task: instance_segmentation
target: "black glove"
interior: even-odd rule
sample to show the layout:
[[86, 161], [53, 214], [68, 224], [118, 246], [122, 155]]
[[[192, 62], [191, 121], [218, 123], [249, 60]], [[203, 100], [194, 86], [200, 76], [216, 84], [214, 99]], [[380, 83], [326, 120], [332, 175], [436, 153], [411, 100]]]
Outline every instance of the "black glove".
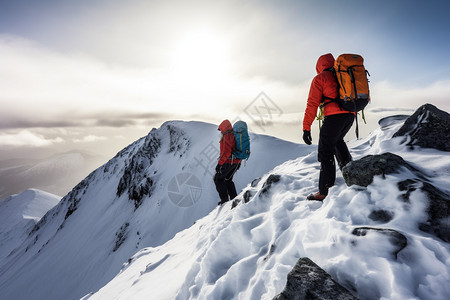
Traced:
[[216, 173], [221, 173], [221, 167], [223, 167], [219, 164], [218, 163], [215, 169]]
[[304, 130], [303, 133], [303, 138], [304, 142], [308, 145], [311, 145], [312, 143], [312, 141], [311, 132], [307, 130]]

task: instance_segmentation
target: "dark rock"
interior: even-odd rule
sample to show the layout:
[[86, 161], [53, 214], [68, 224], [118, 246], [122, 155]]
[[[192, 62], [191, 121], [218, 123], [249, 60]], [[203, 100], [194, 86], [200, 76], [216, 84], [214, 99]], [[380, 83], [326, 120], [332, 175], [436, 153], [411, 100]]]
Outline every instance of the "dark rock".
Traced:
[[273, 184], [279, 182], [281, 177], [280, 175], [272, 174], [270, 174], [265, 183], [263, 185], [261, 192], [263, 194], [267, 193], [269, 191]]
[[440, 110], [436, 107], [430, 104], [425, 104], [418, 109], [415, 113], [406, 120], [404, 124], [392, 137], [400, 137], [402, 136], [410, 138], [405, 138], [405, 142], [410, 146], [419, 146], [425, 148], [432, 148], [444, 151], [450, 151], [450, 114], [444, 111]]
[[394, 214], [395, 213], [384, 210], [374, 210], [376, 211], [372, 211], [370, 215], [368, 217], [372, 220], [376, 222], [386, 223], [392, 220], [394, 216]]
[[169, 153], [173, 152], [181, 157], [185, 154], [188, 149], [189, 149], [190, 143], [189, 139], [186, 136], [184, 131], [175, 126], [168, 124], [167, 129], [169, 133], [170, 141], [169, 149]]
[[417, 171], [399, 156], [388, 152], [380, 155], [369, 155], [355, 161], [352, 161], [345, 166], [342, 171], [345, 181], [348, 186], [355, 185], [364, 186], [366, 187], [373, 182], [373, 176], [380, 175], [384, 176], [388, 174], [397, 173], [403, 166], [413, 171]]
[[[373, 177], [377, 175], [384, 175], [398, 172], [403, 167], [412, 171], [412, 177], [399, 182], [398, 187], [400, 191], [400, 200], [406, 203], [410, 203], [410, 196], [413, 191], [420, 190], [428, 195], [427, 217], [426, 221], [418, 225], [419, 229], [423, 231], [434, 235], [442, 239], [443, 241], [450, 242], [450, 196], [438, 189], [428, 182], [426, 175], [421, 173], [398, 156], [391, 153], [387, 153], [380, 155], [370, 155], [358, 160], [350, 162], [343, 170], [343, 176], [348, 186], [354, 185], [367, 186], [373, 181]], [[368, 217], [374, 221], [389, 222], [393, 217], [392, 213], [385, 211], [373, 211]]]
[[402, 250], [407, 246], [407, 239], [404, 235], [397, 231], [392, 229], [377, 228], [367, 227], [358, 227], [358, 228], [353, 229], [352, 234], [356, 236], [364, 236], [370, 231], [378, 232], [379, 233], [388, 236], [389, 240], [393, 245], [395, 247], [395, 251], [392, 254], [397, 258], [398, 253]]
[[115, 244], [113, 250], [113, 252], [117, 251], [127, 238], [128, 232], [127, 230], [130, 224], [128, 223], [130, 222], [125, 222], [127, 223], [124, 223], [116, 234]]
[[231, 209], [234, 209], [236, 206], [237, 208], [237, 206], [241, 201], [242, 200], [237, 198], [233, 200], [232, 204]]
[[260, 182], [261, 178], [261, 177], [254, 179], [251, 183], [251, 187], [256, 187], [259, 182]]
[[450, 242], [450, 196], [438, 189], [430, 183], [416, 179], [409, 179], [398, 183], [399, 189], [406, 192], [402, 196], [405, 200], [409, 202], [409, 197], [412, 192], [419, 189], [428, 195], [427, 220], [423, 223], [419, 224], [419, 229], [423, 231], [437, 236], [446, 242]]
[[154, 180], [147, 175], [148, 168], [152, 165], [153, 161], [160, 151], [161, 145], [161, 140], [155, 136], [153, 130], [145, 139], [144, 145], [133, 155], [130, 162], [126, 166], [122, 177], [120, 178], [116, 193], [118, 197], [127, 191], [129, 200], [134, 202], [135, 209], [139, 208], [146, 196], [151, 196], [154, 186], [153, 188]]
[[287, 277], [287, 282], [285, 288], [280, 294], [273, 298], [273, 300], [311, 300], [315, 299], [326, 300], [351, 300], [358, 299], [342, 286], [331, 278], [332, 277], [307, 257], [303, 257], [298, 260], [296, 264]]
[[252, 196], [253, 196], [253, 192], [252, 194], [251, 190], [246, 190], [243, 195], [244, 200], [244, 204], [245, 203], [249, 202]]

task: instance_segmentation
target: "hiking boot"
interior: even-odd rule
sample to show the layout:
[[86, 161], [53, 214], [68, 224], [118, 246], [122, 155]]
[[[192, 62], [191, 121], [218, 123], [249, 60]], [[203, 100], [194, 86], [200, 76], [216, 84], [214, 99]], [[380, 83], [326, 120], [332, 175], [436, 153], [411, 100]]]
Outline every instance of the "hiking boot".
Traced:
[[323, 195], [319, 193], [321, 192], [316, 192], [316, 193], [308, 195], [307, 198], [307, 200], [311, 200], [322, 201], [325, 199], [326, 195]]
[[219, 206], [227, 202], [228, 202], [228, 200], [222, 201], [222, 199], [219, 203], [218, 201], [218, 206]]

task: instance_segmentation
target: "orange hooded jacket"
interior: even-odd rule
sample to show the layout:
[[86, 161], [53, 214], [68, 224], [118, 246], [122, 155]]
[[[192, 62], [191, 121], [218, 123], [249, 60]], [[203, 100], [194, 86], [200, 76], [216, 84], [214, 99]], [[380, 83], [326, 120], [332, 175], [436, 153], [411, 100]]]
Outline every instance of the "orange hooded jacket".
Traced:
[[230, 163], [236, 164], [241, 162], [241, 159], [231, 158], [232, 152], [236, 147], [234, 134], [233, 133], [233, 128], [229, 120], [224, 120], [219, 126], [218, 130], [222, 131], [222, 137], [220, 141], [220, 155], [218, 163], [219, 165], [223, 165], [225, 163]]
[[[303, 130], [311, 131], [311, 126], [317, 114], [317, 110], [322, 101], [322, 96], [333, 98], [338, 97], [338, 84], [336, 79], [332, 72], [323, 70], [333, 67], [335, 60], [332, 54], [328, 53], [319, 57], [316, 66], [317, 75], [313, 78], [310, 89], [303, 121]], [[346, 110], [342, 110], [337, 103], [331, 102], [324, 106], [324, 116], [345, 113], [353, 113]]]

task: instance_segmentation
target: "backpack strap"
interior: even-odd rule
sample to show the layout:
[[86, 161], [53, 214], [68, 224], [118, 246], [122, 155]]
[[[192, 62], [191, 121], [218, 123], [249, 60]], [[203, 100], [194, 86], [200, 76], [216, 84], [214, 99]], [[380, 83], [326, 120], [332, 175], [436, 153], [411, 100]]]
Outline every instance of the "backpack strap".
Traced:
[[[336, 80], [337, 84], [337, 94], [338, 96], [335, 98], [328, 97], [323, 95], [322, 98], [320, 106], [323, 111], [324, 106], [330, 103], [334, 102], [339, 104], [339, 103], [338, 101], [339, 99], [339, 85], [338, 81], [336, 77], [336, 69], [335, 71], [334, 67], [331, 67], [323, 70], [323, 71], [327, 71], [331, 72], [334, 76]], [[328, 100], [328, 102], [325, 102], [325, 100]], [[342, 109], [339, 105], [340, 109], [342, 110]]]

